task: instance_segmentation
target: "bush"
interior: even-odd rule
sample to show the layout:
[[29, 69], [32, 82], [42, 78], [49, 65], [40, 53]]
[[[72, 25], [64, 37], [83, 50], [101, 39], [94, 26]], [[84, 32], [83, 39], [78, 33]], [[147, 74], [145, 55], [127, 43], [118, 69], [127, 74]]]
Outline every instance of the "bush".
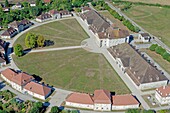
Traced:
[[21, 57], [23, 54], [23, 48], [20, 44], [16, 44], [18, 45], [14, 46], [14, 52], [16, 56]]
[[162, 57], [163, 55], [166, 51], [165, 49], [160, 46], [159, 46], [155, 48], [156, 53], [160, 54]]
[[162, 57], [166, 60], [168, 60], [168, 59], [170, 56], [170, 54], [166, 52], [165, 51]]
[[148, 48], [152, 51], [155, 51], [156, 47], [158, 47], [158, 45], [157, 44], [153, 44]]

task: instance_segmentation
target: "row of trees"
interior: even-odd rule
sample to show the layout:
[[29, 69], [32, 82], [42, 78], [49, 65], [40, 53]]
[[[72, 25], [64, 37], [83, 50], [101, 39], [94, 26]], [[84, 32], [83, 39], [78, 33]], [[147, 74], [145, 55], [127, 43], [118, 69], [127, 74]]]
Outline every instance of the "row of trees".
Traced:
[[168, 8], [170, 8], [170, 5], [163, 5], [156, 3], [157, 4], [152, 3], [148, 3], [138, 2], [133, 2], [120, 0], [111, 0], [115, 3], [131, 4], [140, 5], [154, 6]]
[[165, 49], [160, 46], [159, 46], [156, 44], [152, 44], [149, 49], [152, 51], [154, 51], [158, 54], [160, 54], [163, 58], [164, 59], [168, 61], [169, 63], [170, 61], [170, 55]]
[[[93, 1], [91, 0], [51, 0], [53, 1], [49, 4], [45, 4], [44, 5], [43, 0], [36, 0], [36, 6], [32, 7], [28, 4], [30, 3], [25, 1], [20, 3], [25, 7], [21, 10], [16, 9], [14, 10], [10, 10], [10, 12], [4, 12], [1, 6], [0, 7], [0, 26], [7, 27], [7, 26], [10, 22], [15, 21], [13, 20], [19, 21], [25, 18], [29, 19], [33, 19], [37, 16], [44, 12], [47, 12], [52, 9], [63, 10], [67, 10], [72, 11], [74, 7], [81, 7], [83, 5], [87, 5], [87, 2]], [[8, 8], [9, 5], [8, 0], [6, 0], [5, 3], [5, 4]]]
[[110, 12], [111, 16], [112, 15], [117, 19], [123, 22], [124, 25], [127, 26], [128, 29], [134, 32], [139, 32], [140, 31], [138, 27], [134, 26], [130, 21], [126, 19], [122, 16], [120, 15], [114, 10], [109, 7], [108, 4], [107, 4], [102, 0], [103, 1], [92, 2], [92, 5], [95, 6], [95, 7], [101, 5], [99, 6], [104, 7], [100, 9], [104, 10], [102, 9], [107, 10]]

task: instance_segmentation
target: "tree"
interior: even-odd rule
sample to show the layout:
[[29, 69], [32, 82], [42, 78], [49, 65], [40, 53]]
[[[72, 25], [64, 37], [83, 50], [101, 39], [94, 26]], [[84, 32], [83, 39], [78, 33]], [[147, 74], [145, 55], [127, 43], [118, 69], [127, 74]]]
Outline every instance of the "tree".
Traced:
[[14, 46], [14, 52], [16, 56], [21, 57], [23, 54], [23, 48], [20, 44], [16, 44], [18, 45]]
[[157, 44], [153, 44], [148, 48], [152, 51], [155, 51], [156, 47], [158, 47], [158, 45]]
[[51, 109], [50, 113], [59, 113], [59, 108], [57, 106], [53, 106]]
[[31, 48], [35, 48], [37, 45], [37, 36], [35, 34], [31, 33], [27, 33], [25, 40], [25, 43], [26, 47]]
[[43, 36], [41, 35], [39, 35], [37, 41], [38, 48], [39, 47], [43, 47], [44, 45], [45, 40]]
[[140, 109], [130, 109], [126, 110], [126, 112], [124, 113], [140, 113]]
[[168, 59], [170, 56], [170, 54], [166, 52], [165, 52], [162, 57], [166, 60], [168, 60]]
[[165, 51], [166, 53], [166, 50], [160, 46], [159, 46], [155, 48], [156, 53], [160, 54], [162, 57]]
[[39, 4], [39, 1], [41, 0], [36, 0], [36, 6], [40, 5]]
[[5, 7], [9, 7], [9, 3], [8, 0], [5, 0]]

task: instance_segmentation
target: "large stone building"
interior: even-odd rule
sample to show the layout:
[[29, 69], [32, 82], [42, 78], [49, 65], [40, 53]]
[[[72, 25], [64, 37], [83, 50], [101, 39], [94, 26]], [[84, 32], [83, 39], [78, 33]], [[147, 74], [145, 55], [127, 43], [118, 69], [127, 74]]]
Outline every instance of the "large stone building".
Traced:
[[126, 43], [122, 44], [120, 44], [116, 46], [114, 46], [108, 49], [109, 53], [113, 59], [116, 63], [119, 68], [125, 73], [136, 87], [142, 90], [154, 88], [167, 85], [168, 81], [167, 77], [165, 75], [164, 76], [160, 70], [156, 69], [154, 65], [150, 63], [149, 64], [146, 58], [144, 58], [144, 57], [140, 52], [130, 45]]
[[91, 10], [88, 8], [84, 8], [83, 7], [82, 12], [80, 15], [82, 19], [86, 24], [89, 28], [92, 33], [94, 33], [94, 34], [96, 38], [96, 42], [99, 47], [107, 47], [105, 48], [120, 44], [127, 42], [129, 42], [129, 32], [127, 30], [123, 30], [119, 28], [111, 26], [109, 22], [102, 16], [97, 12], [93, 10]]
[[94, 96], [92, 93], [92, 95], [83, 93], [71, 93], [66, 99], [66, 106], [74, 107], [78, 108], [93, 109], [91, 110], [102, 111], [121, 110], [123, 110], [133, 108], [138, 108], [139, 106], [139, 102], [131, 95], [111, 95], [111, 93], [109, 91], [105, 90], [95, 90], [94, 92]]
[[1, 73], [1, 77], [7, 82], [15, 89], [18, 91], [22, 92], [20, 93], [28, 94], [37, 98], [44, 100], [51, 94], [51, 88], [48, 88], [50, 87], [44, 85], [37, 82], [35, 82], [34, 77], [29, 75], [25, 73], [18, 73], [15, 71], [11, 69], [8, 68], [4, 70]]
[[155, 97], [160, 104], [170, 104], [170, 86], [163, 86], [156, 89]]

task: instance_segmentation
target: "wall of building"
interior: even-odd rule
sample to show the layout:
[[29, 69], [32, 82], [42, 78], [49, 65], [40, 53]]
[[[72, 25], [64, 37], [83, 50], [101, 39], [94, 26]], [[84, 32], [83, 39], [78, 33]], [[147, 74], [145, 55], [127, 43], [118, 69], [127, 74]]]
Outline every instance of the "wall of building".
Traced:
[[45, 100], [46, 97], [35, 93], [30, 91], [26, 89], [22, 89], [25, 91], [22, 91], [26, 94], [28, 94], [32, 96], [40, 99]]
[[166, 86], [168, 81], [166, 80], [162, 81], [148, 83], [141, 84], [139, 87], [139, 89], [144, 90], [148, 89], [157, 88], [162, 86]]
[[117, 105], [112, 105], [112, 110], [124, 110], [128, 109], [139, 108], [139, 104], [134, 104], [136, 105], [121, 105], [115, 106]]
[[166, 96], [168, 97], [162, 97], [156, 90], [155, 97], [160, 104], [170, 104], [170, 97]]
[[69, 102], [66, 101], [66, 105], [69, 106], [79, 108], [92, 109], [94, 108], [94, 105], [86, 104], [82, 104]]
[[111, 111], [111, 104], [96, 104], [95, 102], [94, 106], [94, 110], [101, 111]]

